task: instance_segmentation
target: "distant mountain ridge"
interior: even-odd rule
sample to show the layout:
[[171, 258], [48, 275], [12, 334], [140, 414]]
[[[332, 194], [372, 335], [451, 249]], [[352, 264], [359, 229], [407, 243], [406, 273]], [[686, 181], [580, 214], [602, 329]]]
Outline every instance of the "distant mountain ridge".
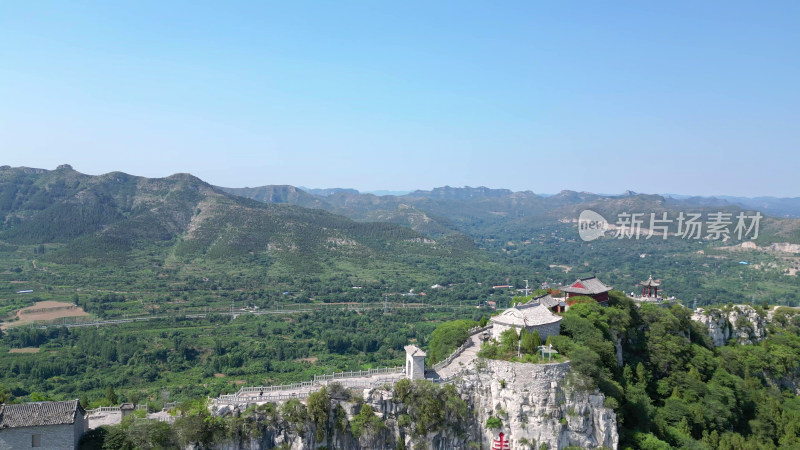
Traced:
[[800, 218], [800, 197], [783, 198], [770, 196], [749, 197], [733, 196], [710, 196], [710, 197], [669, 194], [664, 194], [665, 196], [684, 200], [699, 202], [705, 202], [709, 204], [729, 205], [731, 204], [760, 211], [770, 216], [781, 217]]
[[[765, 205], [779, 204], [789, 211], [794, 199], [776, 199], [770, 203], [763, 199], [738, 199], [736, 202], [714, 197], [665, 196], [656, 194], [645, 194], [629, 191], [616, 195], [608, 195], [564, 190], [554, 195], [542, 195], [529, 191], [512, 191], [508, 189], [495, 189], [484, 187], [455, 187], [446, 186], [427, 190], [417, 190], [401, 196], [379, 196], [342, 189], [325, 190], [327, 196], [317, 198], [323, 202], [316, 206], [305, 204], [349, 217], [355, 220], [389, 222], [409, 227], [421, 233], [435, 236], [466, 235], [473, 239], [492, 234], [498, 227], [519, 236], [542, 224], [576, 220], [582, 210], [589, 209], [595, 210], [612, 222], [614, 217], [622, 212], [651, 213], [661, 214], [667, 211], [675, 217], [680, 212], [726, 212], [732, 215], [741, 210], [760, 210], [765, 216], [774, 215], [778, 208], [758, 208]], [[766, 231], [774, 230], [773, 239], [800, 240], [800, 222], [767, 218], [764, 223]]]
[[[728, 196], [699, 196], [672, 194], [643, 194], [628, 190], [621, 194], [601, 194], [563, 190], [556, 194], [533, 193], [532, 191], [514, 191], [507, 189], [488, 188], [483, 186], [473, 187], [468, 186], [460, 187], [442, 186], [430, 190], [361, 192], [355, 189], [341, 188], [312, 189], [303, 187], [296, 188], [317, 197], [329, 197], [341, 194], [352, 196], [374, 195], [380, 197], [422, 198], [442, 200], [458, 200], [507, 197], [550, 198], [554, 197], [567, 201], [592, 201], [601, 198], [615, 198], [645, 196], [658, 197], [677, 201], [688, 206], [712, 206], [727, 207], [736, 206], [747, 209], [757, 210], [768, 215], [779, 217], [800, 217], [800, 197], [786, 198], [766, 196], [754, 197]], [[272, 193], [279, 187], [285, 189], [292, 186], [267, 185], [255, 188], [219, 188], [231, 193], [264, 202], [297, 204], [303, 206], [303, 202], [311, 207], [323, 207], [323, 203], [311, 201], [308, 197], [302, 199], [292, 198], [287, 195], [276, 195]]]
[[301, 187], [298, 188], [313, 195], [324, 197], [327, 197], [331, 195], [339, 193], [357, 194], [361, 193], [358, 190], [346, 188], [327, 188], [323, 189]]
[[[255, 200], [260, 202], [267, 203], [288, 204], [312, 208], [322, 208], [325, 202], [318, 197], [319, 194], [312, 194], [300, 188], [288, 185], [269, 185], [252, 188], [231, 188], [219, 187], [220, 190], [230, 194]], [[328, 195], [320, 195], [324, 197]]]

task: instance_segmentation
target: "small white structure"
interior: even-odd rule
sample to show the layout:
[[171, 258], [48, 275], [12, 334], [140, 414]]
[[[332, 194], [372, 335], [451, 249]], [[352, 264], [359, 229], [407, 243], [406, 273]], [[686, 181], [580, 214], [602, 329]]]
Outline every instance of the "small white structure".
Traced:
[[553, 313], [545, 306], [539, 303], [528, 303], [530, 304], [520, 305], [508, 309], [499, 315], [491, 317], [489, 321], [493, 324], [492, 331], [492, 338], [499, 339], [502, 332], [514, 327], [518, 333], [523, 328], [530, 332], [537, 331], [543, 343], [549, 335], [559, 335], [560, 331], [560, 323], [563, 318]]
[[412, 380], [425, 378], [425, 361], [426, 353], [414, 345], [409, 345], [404, 347], [406, 352], [406, 364], [405, 369], [406, 377]]

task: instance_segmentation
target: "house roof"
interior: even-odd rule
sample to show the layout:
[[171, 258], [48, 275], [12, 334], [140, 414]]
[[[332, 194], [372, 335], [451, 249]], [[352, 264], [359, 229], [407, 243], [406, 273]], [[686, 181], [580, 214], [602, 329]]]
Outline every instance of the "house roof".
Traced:
[[72, 401], [49, 402], [39, 402], [20, 404], [3, 404], [0, 408], [0, 428], [11, 428], [35, 426], [73, 424], [78, 414], [84, 415], [85, 413], [78, 400], [70, 400]]
[[405, 351], [412, 356], [423, 356], [421, 357], [427, 356], [425, 352], [414, 345], [408, 345], [404, 347]]
[[560, 305], [562, 306], [566, 306], [566, 303], [562, 300], [554, 298], [549, 294], [546, 294], [541, 296], [533, 298], [524, 305], [529, 305], [540, 304], [548, 308], [552, 308], [552, 307]]
[[526, 327], [542, 325], [560, 322], [563, 318], [554, 314], [546, 307], [536, 302], [536, 304], [527, 304], [507, 309], [502, 313], [496, 316], [491, 317], [490, 321], [496, 323], [506, 325], [521, 327]]
[[597, 278], [595, 277], [589, 277], [587, 278], [579, 279], [570, 286], [565, 286], [560, 288], [561, 291], [577, 294], [586, 295], [594, 295], [610, 291], [611, 287], [606, 285]]

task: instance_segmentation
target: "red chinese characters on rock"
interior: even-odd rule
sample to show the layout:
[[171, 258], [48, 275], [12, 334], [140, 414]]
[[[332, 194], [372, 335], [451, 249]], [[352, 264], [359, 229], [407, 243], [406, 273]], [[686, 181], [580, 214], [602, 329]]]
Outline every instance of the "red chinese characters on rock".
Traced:
[[494, 438], [492, 446], [492, 450], [510, 450], [510, 444], [509, 440], [507, 440], [505, 435], [501, 432], [496, 438]]

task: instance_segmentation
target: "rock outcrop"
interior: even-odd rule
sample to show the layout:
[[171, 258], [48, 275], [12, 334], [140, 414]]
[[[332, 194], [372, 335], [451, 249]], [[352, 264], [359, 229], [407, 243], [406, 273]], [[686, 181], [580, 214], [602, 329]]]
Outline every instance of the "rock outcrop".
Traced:
[[[295, 450], [322, 448], [345, 450], [415, 448], [427, 448], [433, 450], [465, 450], [477, 448], [490, 449], [492, 441], [501, 431], [510, 442], [512, 450], [539, 448], [556, 449], [572, 446], [617, 449], [618, 439], [616, 416], [613, 410], [604, 406], [604, 396], [598, 392], [583, 392], [570, 388], [567, 381], [570, 368], [569, 363], [549, 364], [530, 364], [478, 359], [474, 367], [469, 367], [452, 382], [461, 398], [467, 405], [469, 419], [457, 427], [447, 427], [423, 436], [412, 436], [409, 432], [415, 425], [406, 423], [409, 419], [407, 406], [395, 399], [391, 390], [373, 389], [364, 391], [363, 401], [369, 405], [385, 426], [378, 431], [355, 437], [347, 424], [358, 414], [361, 401], [333, 400], [327, 435], [323, 441], [316, 441], [316, 424], [309, 422], [293, 424], [264, 414], [264, 423], [258, 425], [257, 437], [242, 437], [215, 447], [221, 450], [248, 450], [280, 448]], [[225, 408], [213, 412], [217, 415], [238, 415], [242, 412], [234, 408]], [[487, 429], [487, 421], [492, 416], [502, 421], [500, 428]]]
[[751, 344], [763, 340], [766, 335], [767, 318], [765, 314], [761, 314], [753, 307], [746, 305], [735, 305], [731, 307], [717, 308], [697, 308], [692, 315], [691, 319], [704, 324], [707, 328], [715, 346], [723, 346], [731, 339], [736, 339], [739, 344]]
[[604, 396], [598, 392], [580, 392], [567, 386], [566, 379], [570, 370], [569, 363], [553, 364], [529, 364], [498, 361], [485, 361], [485, 367], [464, 376], [461, 391], [468, 394], [480, 425], [485, 425], [488, 418], [493, 416], [502, 420], [502, 427], [482, 439], [483, 448], [490, 448], [490, 439], [500, 432], [510, 439], [512, 449], [540, 448], [544, 443], [548, 449], [556, 449], [568, 446], [577, 446], [583, 448], [617, 448], [618, 442], [616, 416], [613, 410], [603, 406]]

